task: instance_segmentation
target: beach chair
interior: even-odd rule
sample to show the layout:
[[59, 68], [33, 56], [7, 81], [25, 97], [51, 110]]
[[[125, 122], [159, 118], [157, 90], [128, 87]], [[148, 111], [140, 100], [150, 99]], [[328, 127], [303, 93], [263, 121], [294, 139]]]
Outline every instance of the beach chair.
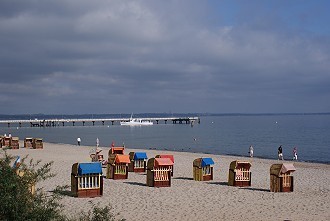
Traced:
[[98, 197], [103, 195], [103, 185], [102, 168], [101, 163], [97, 162], [93, 162], [91, 163], [76, 163], [72, 165], [71, 180], [71, 191], [74, 197], [75, 196], [80, 198], [89, 197]]
[[293, 177], [291, 173], [295, 171], [296, 170], [293, 164], [291, 163], [285, 163], [281, 164], [273, 164], [270, 168], [270, 191], [273, 192], [293, 192], [294, 185], [294, 181]]
[[0, 148], [2, 148], [3, 144], [3, 136], [0, 136]]
[[213, 168], [214, 162], [212, 158], [198, 158], [193, 161], [193, 179], [196, 181], [206, 181], [213, 180]]
[[[23, 169], [20, 168], [21, 163], [21, 159], [18, 155], [14, 163], [13, 164], [12, 168], [17, 175], [21, 177], [25, 176], [23, 175], [28, 175], [30, 177], [32, 176], [29, 170]], [[35, 183], [32, 179], [28, 179], [30, 183], [28, 183], [28, 188], [29, 192], [33, 195], [35, 194]]]
[[24, 141], [24, 147], [27, 148], [31, 148], [32, 150], [33, 146], [33, 138], [25, 138]]
[[33, 138], [33, 142], [32, 146], [33, 144], [33, 149], [43, 149], [43, 142], [42, 138]]
[[250, 170], [251, 166], [251, 162], [239, 161], [235, 160], [237, 161], [232, 161], [229, 168], [228, 185], [233, 186], [245, 187], [246, 186], [251, 186], [251, 172]]
[[[29, 183], [28, 185], [28, 189], [31, 194], [34, 195], [36, 191], [35, 183]], [[22, 177], [24, 176], [26, 172], [24, 170], [16, 169], [15, 171], [18, 176]]]
[[171, 175], [172, 177], [174, 173], [174, 157], [173, 155], [160, 154], [162, 155], [156, 155], [155, 158], [167, 158], [171, 160], [173, 164], [171, 167], [170, 165]]
[[130, 162], [129, 155], [115, 154], [111, 154], [108, 159], [107, 170], [106, 174], [106, 178], [111, 179], [117, 180], [118, 179], [127, 179], [128, 177], [128, 165]]
[[11, 149], [19, 149], [19, 137], [12, 137], [10, 140], [10, 145]]
[[147, 186], [154, 187], [170, 187], [171, 185], [171, 167], [173, 166], [173, 162], [168, 158], [152, 158], [148, 160], [147, 167]]
[[130, 157], [129, 172], [135, 172], [139, 173], [140, 172], [145, 172], [146, 170], [146, 161], [148, 158], [145, 152], [130, 152], [129, 155]]
[[98, 148], [96, 148], [94, 153], [90, 154], [91, 160], [93, 162], [100, 162], [103, 168], [106, 168], [107, 166], [107, 162], [104, 158], [104, 156], [102, 152], [102, 148], [96, 147]]
[[11, 142], [11, 138], [13, 137], [6, 136], [4, 138], [3, 136], [2, 143], [3, 141], [3, 146], [6, 147], [10, 147]]
[[114, 154], [124, 154], [124, 151], [125, 147], [111, 147], [111, 149], [109, 151], [109, 155]]

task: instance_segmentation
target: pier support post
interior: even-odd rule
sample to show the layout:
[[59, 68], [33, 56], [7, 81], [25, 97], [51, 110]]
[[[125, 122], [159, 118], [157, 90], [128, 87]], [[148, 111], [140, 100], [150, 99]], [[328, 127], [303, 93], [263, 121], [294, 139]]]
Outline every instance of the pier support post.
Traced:
[[[79, 122], [82, 122], [82, 125], [85, 126], [85, 123], [89, 124], [89, 122], [92, 122], [93, 127], [94, 126], [99, 124], [104, 126], [106, 121], [110, 121], [112, 125], [118, 124], [116, 123], [123, 120], [127, 120], [127, 118], [111, 118], [93, 119], [89, 119], [86, 121], [86, 119], [62, 119], [64, 118], [58, 119], [39, 119], [35, 118], [37, 119], [23, 120], [11, 120], [1, 121], [1, 124], [3, 124], [8, 127], [8, 128], [12, 126], [12, 124], [17, 125], [17, 127], [21, 127], [28, 126], [28, 123], [30, 123], [30, 127], [52, 127], [61, 126], [61, 123], [63, 126], [68, 126], [73, 122], [71, 126], [75, 126], [76, 122], [79, 124]], [[200, 124], [202, 120], [198, 117], [167, 117], [165, 118], [141, 118], [144, 120], [148, 120], [154, 122], [154, 124], [161, 124], [163, 119], [165, 125], [169, 122], [170, 124], [171, 120], [173, 124], [192, 124], [192, 125], [196, 123]], [[65, 123], [68, 123], [68, 125], [65, 125]]]

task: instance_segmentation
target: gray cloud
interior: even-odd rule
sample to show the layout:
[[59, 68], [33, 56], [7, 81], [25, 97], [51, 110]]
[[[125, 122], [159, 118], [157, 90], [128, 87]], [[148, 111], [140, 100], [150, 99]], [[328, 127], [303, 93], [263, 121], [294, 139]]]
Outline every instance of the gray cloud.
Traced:
[[293, 3], [260, 3], [259, 1], [239, 4], [220, 1], [95, 1], [40, 1], [1, 1], [0, 6], [0, 79], [0, 103], [4, 104], [0, 110], [2, 114], [21, 113], [89, 113], [158, 112], [170, 111], [179, 112], [328, 112], [330, 105], [328, 101], [330, 96], [329, 34], [325, 18], [327, 16], [322, 5], [306, 3], [312, 11], [305, 7], [298, 8]]

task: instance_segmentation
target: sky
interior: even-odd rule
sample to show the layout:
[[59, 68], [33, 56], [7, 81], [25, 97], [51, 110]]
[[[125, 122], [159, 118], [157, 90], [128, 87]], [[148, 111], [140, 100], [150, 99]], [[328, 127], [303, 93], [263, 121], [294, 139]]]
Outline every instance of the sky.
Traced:
[[102, 114], [125, 113], [309, 113], [330, 112], [330, 12], [330, 1], [315, 0], [311, 1], [295, 0], [223, 0], [141, 0], [137, 1], [115, 0], [48, 0], [0, 0], [0, 114], [76, 114], [95, 113]]

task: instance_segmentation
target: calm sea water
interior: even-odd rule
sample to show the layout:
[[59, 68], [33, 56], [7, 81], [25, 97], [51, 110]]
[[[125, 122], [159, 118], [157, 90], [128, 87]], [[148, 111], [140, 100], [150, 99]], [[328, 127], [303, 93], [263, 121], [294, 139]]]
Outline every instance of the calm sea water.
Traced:
[[248, 156], [248, 150], [250, 145], [254, 146], [254, 157], [277, 159], [277, 149], [280, 144], [283, 148], [284, 159], [292, 159], [292, 150], [295, 145], [298, 149], [298, 160], [303, 161], [320, 162], [330, 164], [330, 115], [224, 115], [222, 116], [209, 116], [201, 117], [201, 124], [195, 123], [193, 127], [188, 124], [177, 124], [167, 123], [155, 124], [151, 126], [137, 126], [133, 127], [107, 124], [109, 125], [81, 126], [66, 126], [38, 128], [24, 127], [19, 128], [15, 126], [9, 128], [5, 125], [0, 125], [0, 134], [10, 133], [14, 136], [19, 136], [21, 140], [27, 137], [41, 137], [47, 142], [75, 144], [78, 136], [82, 139], [82, 145], [86, 145], [95, 146], [97, 136], [100, 141], [100, 146], [110, 146], [113, 140], [118, 147], [124, 143], [127, 148], [157, 149], [218, 154]]

